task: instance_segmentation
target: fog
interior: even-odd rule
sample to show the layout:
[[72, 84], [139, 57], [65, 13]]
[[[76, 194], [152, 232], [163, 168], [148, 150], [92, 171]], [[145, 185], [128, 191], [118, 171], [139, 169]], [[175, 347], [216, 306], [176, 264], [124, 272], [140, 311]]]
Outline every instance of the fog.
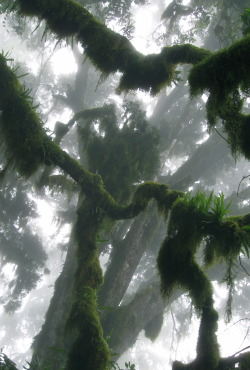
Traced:
[[[216, 340], [219, 344], [220, 359], [244, 354], [249, 346], [249, 228], [247, 216], [250, 212], [249, 162], [244, 152], [239, 150], [227, 130], [227, 118], [219, 118], [213, 128], [208, 121], [209, 90], [191, 97], [188, 76], [196, 62], [178, 63], [171, 80], [154, 93], [154, 83], [147, 89], [140, 70], [132, 66], [134, 81], [126, 81], [123, 67], [113, 67], [113, 59], [100, 44], [97, 52], [86, 40], [86, 46], [77, 35], [64, 36], [62, 23], [54, 33], [52, 23], [30, 11], [30, 16], [25, 16], [20, 4], [30, 1], [2, 0], [0, 4], [0, 48], [8, 66], [26, 89], [23, 95], [31, 108], [35, 111], [45, 136], [41, 150], [32, 150], [41, 143], [32, 133], [33, 145], [29, 141], [29, 127], [20, 130], [22, 124], [12, 120], [7, 124], [6, 104], [0, 94], [1, 162], [0, 166], [1, 206], [0, 257], [1, 327], [0, 334], [1, 362], [8, 370], [6, 356], [15, 363], [14, 369], [51, 370], [94, 369], [95, 361], [78, 353], [91, 353], [95, 344], [99, 350], [104, 340], [111, 354], [108, 361], [110, 369], [162, 370], [181, 369], [176, 361], [187, 364], [199, 357], [199, 343], [204, 306], [197, 304], [198, 299], [188, 284], [176, 282], [170, 290], [164, 286], [160, 254], [166, 243], [182, 241], [175, 247], [184, 250], [189, 234], [183, 225], [193, 225], [196, 213], [185, 213], [179, 226], [174, 218], [175, 202], [183, 198], [201, 208], [199, 194], [211, 201], [201, 227], [203, 232], [209, 222], [218, 222], [212, 232], [222, 235], [228, 222], [238, 222], [234, 235], [242, 237], [237, 255], [218, 252], [220, 243], [210, 231], [200, 237], [194, 257], [212, 288], [213, 311], [219, 314]], [[112, 1], [76, 0], [101, 22], [131, 42], [131, 49], [152, 57], [152, 66], [164, 46], [191, 44], [215, 53], [241, 40], [250, 19], [242, 16], [248, 6], [247, 1], [204, 1], [198, 0]], [[249, 80], [239, 86], [242, 110], [246, 117], [250, 113]], [[82, 286], [94, 290], [95, 304], [89, 308], [78, 302], [78, 296], [83, 297]], [[112, 212], [104, 201], [107, 192], [120, 209]], [[155, 183], [164, 184], [166, 198], [150, 189]], [[217, 256], [210, 265], [206, 263], [208, 244]], [[151, 80], [159, 79], [161, 64], [157, 63]], [[25, 174], [26, 166], [34, 160], [35, 170]], [[13, 136], [11, 125], [16, 126], [17, 140], [9, 140], [8, 135]], [[53, 153], [49, 143], [57, 144], [63, 151]], [[105, 192], [99, 194], [98, 178], [103, 180]], [[135, 193], [145, 182], [149, 193]], [[247, 370], [247, 362], [239, 365], [236, 360], [232, 365]], [[216, 220], [219, 205], [225, 214]], [[75, 21], [66, 17], [65, 29]], [[104, 275], [103, 282], [100, 276], [98, 258]], [[98, 329], [88, 329], [96, 319]], [[121, 81], [130, 86], [122, 92]], [[77, 167], [85, 170], [78, 179]], [[114, 55], [120, 45], [113, 44]], [[121, 210], [132, 205], [129, 213]], [[108, 369], [105, 363], [96, 369]], [[137, 78], [141, 85], [132, 87]], [[211, 370], [221, 369], [218, 363]], [[178, 271], [180, 261], [174, 260]], [[6, 73], [0, 64], [0, 74]], [[235, 136], [239, 130], [235, 122]], [[13, 112], [19, 112], [13, 105]]]

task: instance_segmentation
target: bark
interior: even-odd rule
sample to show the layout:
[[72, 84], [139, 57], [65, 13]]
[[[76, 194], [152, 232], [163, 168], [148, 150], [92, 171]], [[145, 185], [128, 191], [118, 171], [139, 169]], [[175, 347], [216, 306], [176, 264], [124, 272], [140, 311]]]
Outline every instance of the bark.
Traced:
[[76, 259], [74, 243], [70, 242], [66, 258], [62, 271], [55, 284], [54, 293], [45, 317], [45, 321], [39, 334], [34, 338], [34, 342], [32, 346], [33, 350], [32, 364], [34, 365], [37, 363], [41, 364], [41, 367], [49, 365], [51, 366], [51, 370], [57, 370], [62, 368], [67, 358], [68, 347], [64, 331], [65, 327], [66, 319], [69, 315], [73, 296], [73, 279], [76, 268]]
[[209, 171], [213, 171], [219, 164], [222, 166], [223, 162], [230, 153], [230, 150], [227, 143], [215, 132], [206, 142], [199, 146], [192, 156], [170, 177], [161, 177], [160, 180], [162, 183], [166, 182], [172, 187], [178, 190], [186, 190], [190, 186], [194, 184], [194, 182], [199, 180], [205, 176]]
[[[160, 292], [159, 283], [153, 283], [136, 294], [132, 301], [129, 304], [119, 307], [115, 310], [110, 312], [103, 317], [102, 322], [103, 329], [107, 336], [111, 336], [109, 343], [112, 351], [119, 354], [115, 358], [117, 358], [135, 343], [139, 333], [146, 325], [149, 322], [158, 314], [163, 311], [164, 303]], [[170, 299], [176, 299], [177, 295], [174, 297]], [[171, 300], [167, 302], [171, 304]]]
[[[129, 231], [124, 239], [116, 242], [113, 247], [110, 259], [110, 263], [105, 274], [104, 284], [101, 288], [99, 294], [99, 302], [100, 306], [118, 307], [121, 302], [144, 252], [147, 248], [153, 235], [153, 231], [156, 227], [158, 223], [158, 217], [155, 213], [153, 217], [151, 212], [146, 212], [148, 213], [139, 215], [134, 221]], [[156, 209], [150, 206], [150, 210], [156, 213]]]

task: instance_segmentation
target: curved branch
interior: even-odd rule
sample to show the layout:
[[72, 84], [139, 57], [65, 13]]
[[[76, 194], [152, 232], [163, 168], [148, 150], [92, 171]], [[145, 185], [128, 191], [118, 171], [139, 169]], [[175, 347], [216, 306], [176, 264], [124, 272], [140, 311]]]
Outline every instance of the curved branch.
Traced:
[[92, 60], [93, 64], [105, 74], [113, 73], [119, 71], [123, 73], [119, 87], [120, 91], [140, 88], [155, 94], [159, 92], [163, 86], [168, 85], [174, 80], [175, 74], [175, 66], [179, 63], [189, 63], [194, 64], [199, 62], [211, 54], [209, 51], [189, 45], [178, 45], [171, 47], [165, 47], [160, 54], [153, 54], [145, 56], [136, 50], [127, 38], [111, 30], [99, 21], [88, 11], [83, 6], [72, 0], [59, 0], [51, 2], [50, 0], [17, 0], [18, 9], [22, 15], [33, 16], [46, 20], [48, 29], [55, 33], [59, 39], [71, 36], [75, 36], [81, 43], [85, 50], [87, 56]]
[[[146, 182], [138, 186], [131, 203], [127, 206], [123, 206], [115, 202], [115, 201], [105, 188], [100, 175], [91, 173], [83, 168], [76, 160], [72, 158], [55, 143], [46, 133], [38, 116], [35, 111], [28, 93], [21, 85], [13, 70], [7, 66], [7, 58], [0, 54], [0, 110], [2, 110], [0, 125], [2, 144], [4, 146], [6, 159], [23, 177], [30, 177], [42, 164], [57, 166], [75, 180], [87, 197], [94, 199], [97, 205], [105, 211], [105, 213], [113, 219], [122, 219], [133, 218], [146, 209], [148, 204], [151, 199], [155, 199], [160, 210], [166, 213], [168, 209], [182, 192], [170, 191], [167, 185], [158, 184], [153, 182]], [[78, 115], [82, 115], [81, 111]]]

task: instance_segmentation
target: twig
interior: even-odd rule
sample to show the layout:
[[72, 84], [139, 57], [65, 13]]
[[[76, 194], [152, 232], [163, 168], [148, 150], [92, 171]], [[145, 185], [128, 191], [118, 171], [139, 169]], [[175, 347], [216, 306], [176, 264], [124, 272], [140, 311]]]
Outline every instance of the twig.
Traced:
[[250, 345], [238, 351], [234, 354], [231, 356], [229, 357], [234, 357], [240, 353], [244, 351], [245, 351], [245, 350], [250, 348]]
[[219, 136], [223, 139], [230, 145], [229, 141], [215, 128], [217, 127], [214, 127], [214, 129]]
[[237, 196], [242, 199], [246, 199], [244, 198], [239, 195], [239, 191], [241, 184], [245, 179], [250, 177], [250, 175], [246, 175], [248, 176], [243, 176], [238, 186], [237, 192]]
[[241, 257], [239, 255], [239, 261], [241, 266], [247, 275], [250, 276], [250, 275], [245, 268], [242, 263]]

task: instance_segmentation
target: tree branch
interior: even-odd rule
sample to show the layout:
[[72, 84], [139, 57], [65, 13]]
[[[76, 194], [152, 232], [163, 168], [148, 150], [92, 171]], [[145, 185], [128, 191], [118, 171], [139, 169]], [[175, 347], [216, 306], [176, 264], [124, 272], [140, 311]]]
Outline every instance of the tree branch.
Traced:
[[59, 39], [71, 36], [75, 36], [81, 43], [85, 50], [86, 55], [91, 59], [94, 65], [104, 73], [108, 74], [120, 71], [123, 75], [120, 81], [119, 90], [121, 91], [140, 88], [155, 94], [159, 92], [164, 85], [169, 85], [174, 80], [175, 74], [175, 66], [180, 63], [198, 63], [211, 54], [211, 52], [191, 45], [178, 45], [171, 47], [165, 47], [160, 54], [153, 54], [145, 56], [136, 50], [127, 38], [111, 30], [99, 21], [89, 12], [84, 7], [72, 0], [60, 0], [51, 2], [50, 0], [17, 0], [19, 11], [22, 15], [31, 16], [36, 16], [42, 19], [46, 20], [48, 28], [57, 35]]

